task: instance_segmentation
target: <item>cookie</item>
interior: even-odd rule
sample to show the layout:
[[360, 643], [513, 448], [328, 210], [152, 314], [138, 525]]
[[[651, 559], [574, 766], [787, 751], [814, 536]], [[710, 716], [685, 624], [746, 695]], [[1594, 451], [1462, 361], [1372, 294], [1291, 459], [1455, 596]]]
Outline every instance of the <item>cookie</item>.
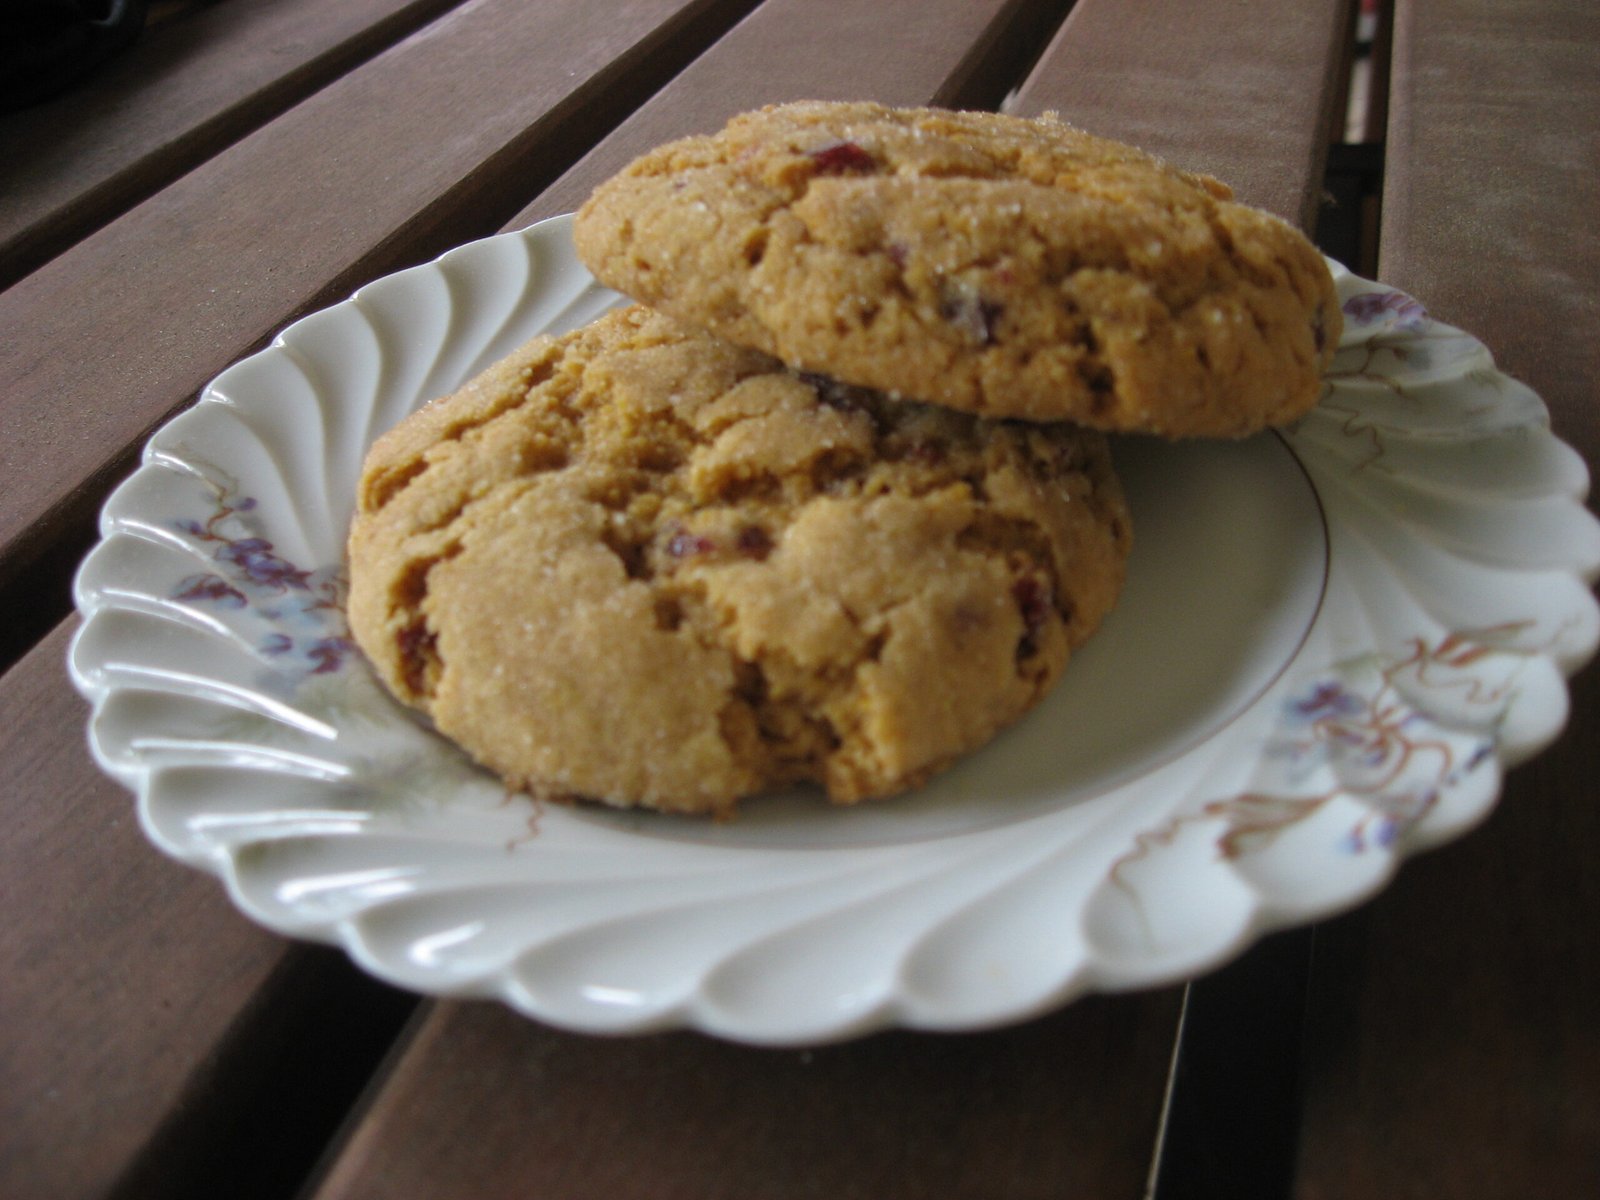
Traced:
[[351, 631], [390, 690], [512, 785], [539, 794], [687, 812], [728, 813], [740, 797], [797, 781], [817, 781], [837, 803], [884, 795], [915, 785], [1020, 716], [1044, 694], [1117, 597], [1130, 542], [1128, 515], [1101, 434], [1069, 427], [990, 421], [836, 385], [634, 305], [562, 337], [541, 337], [384, 435], [368, 453], [349, 541]]
[[1074, 421], [1101, 429], [1178, 436], [1236, 436], [1291, 420], [1315, 404], [1341, 325], [1338, 302], [1325, 260], [1296, 229], [1272, 215], [1231, 202], [1229, 188], [1212, 178], [1181, 172], [1136, 149], [1085, 134], [1057, 120], [849, 103], [797, 103], [745, 113], [715, 135], [682, 139], [649, 152], [598, 188], [576, 216], [575, 238], [581, 257], [600, 281], [683, 320], [802, 369], [991, 417]]

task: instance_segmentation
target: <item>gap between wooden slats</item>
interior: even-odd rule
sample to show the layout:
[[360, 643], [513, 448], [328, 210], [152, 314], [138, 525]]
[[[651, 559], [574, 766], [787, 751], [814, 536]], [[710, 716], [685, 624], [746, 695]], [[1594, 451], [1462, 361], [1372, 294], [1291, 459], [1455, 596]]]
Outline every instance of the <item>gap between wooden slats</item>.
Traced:
[[136, 42], [83, 85], [27, 109], [0, 116], [0, 163], [7, 163], [0, 214], [0, 289], [6, 286], [213, 153], [460, 0], [279, 0], [265, 4], [233, 3], [183, 6], [165, 21], [153, 22]]

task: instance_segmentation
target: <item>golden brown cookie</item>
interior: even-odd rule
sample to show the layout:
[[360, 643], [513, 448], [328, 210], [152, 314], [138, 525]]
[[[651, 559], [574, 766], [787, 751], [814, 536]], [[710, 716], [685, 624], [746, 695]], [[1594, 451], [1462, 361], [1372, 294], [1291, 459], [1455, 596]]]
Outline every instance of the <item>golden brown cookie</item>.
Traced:
[[1290, 420], [1314, 405], [1341, 326], [1338, 302], [1325, 261], [1297, 230], [1272, 215], [1231, 202], [1228, 188], [1214, 179], [1182, 172], [1130, 147], [1090, 136], [1055, 120], [851, 103], [798, 103], [745, 113], [716, 135], [679, 140], [647, 153], [598, 189], [576, 217], [579, 255], [601, 281], [672, 315], [808, 371], [989, 416], [1076, 421], [1099, 429], [1232, 437]]
[[692, 812], [728, 812], [739, 797], [793, 781], [818, 780], [841, 803], [910, 787], [986, 740], [1037, 702], [1116, 599], [1129, 546], [1128, 516], [1100, 434], [1068, 427], [985, 421], [808, 377], [636, 305], [560, 338], [540, 338], [383, 436], [368, 454], [349, 543], [351, 630], [389, 688], [487, 766], [536, 793]]

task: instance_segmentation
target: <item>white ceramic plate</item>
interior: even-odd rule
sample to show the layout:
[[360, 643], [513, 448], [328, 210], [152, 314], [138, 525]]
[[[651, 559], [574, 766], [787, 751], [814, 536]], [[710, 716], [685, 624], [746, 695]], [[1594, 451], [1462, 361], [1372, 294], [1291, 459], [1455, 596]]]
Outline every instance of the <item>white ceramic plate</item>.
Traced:
[[616, 302], [574, 260], [566, 217], [466, 246], [289, 327], [271, 347], [229, 369], [149, 443], [141, 466], [110, 500], [76, 591], [85, 620], [71, 652], [73, 677], [94, 706], [90, 740], [102, 766], [136, 792], [145, 830], [165, 852], [219, 874], [244, 912], [283, 934], [338, 942], [376, 976], [429, 993], [499, 997], [524, 1012], [575, 1030], [633, 1031], [684, 1025], [753, 1042], [818, 1042], [893, 1024], [953, 1031], [1021, 1019], [1086, 992], [1175, 982], [1230, 958], [1268, 929], [1323, 916], [1372, 894], [1406, 854], [1464, 832], [1496, 802], [1502, 770], [1552, 740], [1566, 719], [1565, 678], [1596, 650], [1600, 528], [1582, 506], [1588, 480], [1583, 460], [1551, 434], [1541, 400], [1497, 371], [1481, 343], [1428, 317], [1413, 299], [1336, 269], [1348, 323], [1323, 404], [1290, 432], [1223, 444], [1118, 443], [1138, 539], [1124, 600], [1046, 704], [927, 789], [894, 801], [837, 811], [803, 791], [753, 802], [733, 824], [533, 805], [506, 792], [386, 698], [347, 639], [342, 614], [342, 543], [362, 454], [378, 433], [538, 332], [576, 327]]

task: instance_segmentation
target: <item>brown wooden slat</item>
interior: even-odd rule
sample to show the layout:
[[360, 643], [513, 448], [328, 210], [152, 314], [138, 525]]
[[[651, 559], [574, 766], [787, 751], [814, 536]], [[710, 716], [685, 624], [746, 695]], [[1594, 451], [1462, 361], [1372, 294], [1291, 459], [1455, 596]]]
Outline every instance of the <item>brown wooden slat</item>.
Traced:
[[582, 145], [655, 83], [660, 64], [748, 5], [748, 0], [635, 0], [620, 6], [581, 0], [473, 0], [320, 92], [0, 294], [0, 476], [6, 484], [0, 517], [0, 590], [88, 513], [144, 434], [190, 398], [205, 381], [296, 314], [371, 278], [493, 229], [571, 153], [569, 138]]
[[595, 186], [644, 151], [676, 137], [713, 132], [738, 113], [765, 105], [800, 100], [872, 100], [897, 106], [973, 104], [987, 76], [1048, 38], [1069, 3], [1038, 3], [1027, 0], [934, 0], [917, 6], [884, 6], [852, 0], [769, 0], [585, 156], [511, 220], [506, 228], [519, 228], [548, 217], [577, 210]]
[[933, 1036], [897, 1032], [808, 1051], [753, 1049], [682, 1033], [615, 1041], [560, 1034], [487, 1004], [441, 1006], [424, 1027], [317, 1194], [318, 1200], [392, 1200], [444, 1196], [558, 1196], [566, 1200], [731, 1200], [827, 1197], [831, 1200], [970, 1200], [1140, 1196], [1155, 1131], [1159, 1086], [1171, 1047], [1159, 1033], [1172, 1027], [1179, 993], [1170, 989], [1133, 997], [1097, 998], [1020, 1027], [981, 1034]]
[[1600, 239], [1595, 238], [1595, 181], [1600, 174], [1600, 7], [1577, 0], [1430, 0], [1400, 3], [1396, 12], [1381, 246], [1383, 278], [1414, 291], [1444, 320], [1465, 324], [1488, 341], [1502, 367], [1531, 384], [1556, 411], [1559, 430], [1596, 461], [1595, 383], [1600, 373]]
[[1087, 131], [1134, 143], [1185, 168], [1209, 172], [1229, 183], [1242, 201], [1273, 211], [1309, 230], [1315, 219], [1326, 149], [1342, 118], [1335, 110], [1347, 58], [1349, 0], [1312, 0], [1260, 9], [1228, 0], [1082, 0], [1009, 109], [1027, 116], [1052, 109]]
[[0, 797], [0, 890], [7, 916], [0, 928], [0, 1197], [63, 1200], [126, 1196], [130, 1200], [275, 1200], [298, 1187], [416, 1001], [360, 974], [338, 950], [292, 943], [262, 932], [231, 907], [218, 880], [163, 859], [139, 832], [133, 799], [93, 767], [82, 736], [88, 707], [64, 683], [69, 622], [0, 679], [0, 760], [6, 764], [6, 786]]
[[7, 910], [0, 941], [0, 1196], [69, 1198], [105, 1195], [187, 1097], [202, 1089], [212, 1055], [297, 951], [255, 928], [232, 910], [216, 881], [163, 859], [141, 838], [129, 796], [94, 768], [81, 735], [88, 708], [64, 685], [65, 627], [0, 679], [0, 758], [7, 766], [1, 809], [0, 888]]
[[[429, 1015], [334, 1163], [318, 1199], [426, 1197], [452, 1189], [471, 1195], [535, 1194], [583, 1198], [850, 1197], [1137, 1196], [1146, 1180], [1177, 1017], [1179, 992], [1169, 989], [1142, 996], [1090, 1000], [1018, 1029], [967, 1037], [885, 1034], [804, 1054], [732, 1046], [689, 1034], [614, 1041], [557, 1033], [486, 1004], [440, 1003]], [[756, 11], [514, 220], [517, 225], [574, 207], [598, 180], [659, 139], [717, 127], [736, 110], [799, 96], [861, 96], [908, 105], [946, 96], [950, 76], [972, 70], [965, 46], [995, 32], [989, 21], [1019, 17], [1017, 5], [954, 0], [927, 3], [818, 5], [775, 0]], [[909, 49], [896, 42], [897, 31], [922, 29], [922, 39]]]
[[190, 7], [148, 29], [134, 46], [110, 63], [91, 83], [42, 104], [0, 117], [0, 146], [5, 202], [0, 208], [0, 286], [7, 285], [134, 202], [376, 50], [460, 0], [277, 0], [271, 3], [234, 2]]
[[[1600, 840], [1600, 673], [1593, 664], [1575, 681], [1572, 721], [1558, 746], [1509, 776], [1501, 806], [1482, 831], [1409, 865], [1378, 901], [1318, 931], [1308, 1022], [1307, 1088], [1298, 1195], [1310, 1199], [1405, 1195], [1503, 1197], [1588, 1195], [1600, 1174], [1600, 959], [1592, 932], [1600, 925], [1600, 882], [1591, 863]], [[1531, 384], [1551, 406], [1554, 428], [1592, 463], [1600, 462], [1599, 345], [1600, 247], [1593, 234], [1594, 182], [1600, 169], [1600, 9], [1584, 0], [1412, 0], [1396, 10], [1380, 276], [1420, 297], [1431, 312], [1484, 338], [1504, 368]]]

